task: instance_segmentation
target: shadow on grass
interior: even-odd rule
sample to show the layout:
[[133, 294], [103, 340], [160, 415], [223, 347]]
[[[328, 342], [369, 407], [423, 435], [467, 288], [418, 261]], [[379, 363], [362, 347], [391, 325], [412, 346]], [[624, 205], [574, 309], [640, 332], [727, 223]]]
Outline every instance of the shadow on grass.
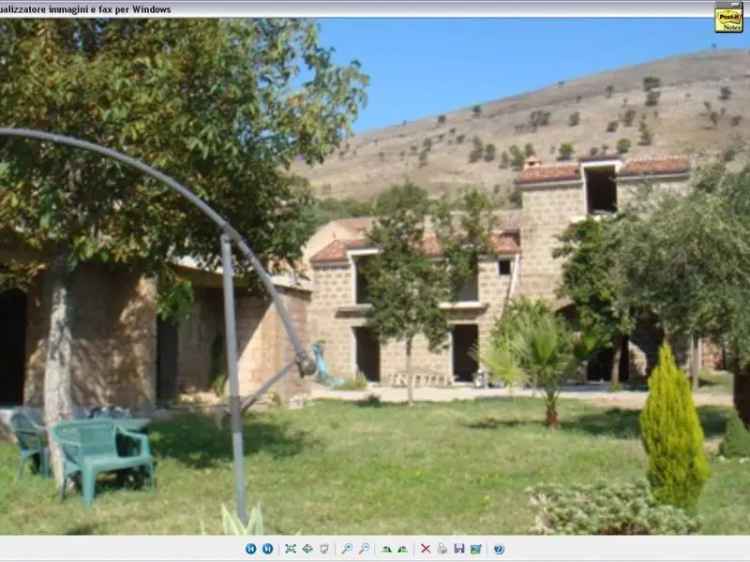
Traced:
[[82, 525], [76, 526], [69, 529], [64, 532], [64, 535], [69, 536], [88, 535], [92, 535], [96, 534], [96, 526], [88, 524], [84, 524]]
[[[631, 439], [640, 436], [639, 423], [640, 410], [632, 410], [613, 408], [601, 412], [579, 415], [566, 419], [565, 414], [561, 414], [561, 431], [581, 432], [599, 436], [607, 436], [620, 439]], [[727, 413], [725, 408], [714, 406], [702, 406], [697, 408], [702, 427], [707, 438], [724, 435]], [[462, 424], [469, 429], [492, 430], [501, 428], [526, 427], [544, 427], [543, 420], [524, 420], [500, 419], [493, 417], [483, 417], [476, 421]]]
[[[218, 428], [212, 419], [206, 416], [194, 415], [185, 415], [166, 422], [154, 424], [149, 434], [152, 449], [158, 457], [172, 458], [187, 466], [200, 469], [211, 468], [233, 459], [230, 427]], [[275, 458], [283, 458], [297, 455], [306, 447], [313, 446], [316, 442], [307, 431], [291, 429], [288, 423], [263, 421], [255, 418], [245, 419], [243, 430], [245, 457], [263, 452]]]

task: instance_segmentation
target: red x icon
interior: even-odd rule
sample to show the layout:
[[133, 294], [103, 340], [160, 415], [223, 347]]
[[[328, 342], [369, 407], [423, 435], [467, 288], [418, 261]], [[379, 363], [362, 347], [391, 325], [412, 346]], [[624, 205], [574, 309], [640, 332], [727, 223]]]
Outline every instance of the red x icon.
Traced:
[[431, 553], [430, 550], [430, 545], [428, 544], [421, 544], [421, 553]]

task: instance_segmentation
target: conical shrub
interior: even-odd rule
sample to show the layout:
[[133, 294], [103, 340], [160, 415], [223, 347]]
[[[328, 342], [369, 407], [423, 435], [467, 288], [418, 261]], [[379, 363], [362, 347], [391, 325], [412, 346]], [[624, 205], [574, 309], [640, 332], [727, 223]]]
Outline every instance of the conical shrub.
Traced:
[[710, 474], [708, 461], [703, 447], [704, 435], [694, 404], [687, 377], [677, 366], [669, 344], [665, 344], [660, 348], [658, 364], [648, 379], [649, 396], [640, 417], [641, 437], [649, 458], [647, 475], [655, 498], [659, 503], [676, 506], [694, 512], [703, 487]]

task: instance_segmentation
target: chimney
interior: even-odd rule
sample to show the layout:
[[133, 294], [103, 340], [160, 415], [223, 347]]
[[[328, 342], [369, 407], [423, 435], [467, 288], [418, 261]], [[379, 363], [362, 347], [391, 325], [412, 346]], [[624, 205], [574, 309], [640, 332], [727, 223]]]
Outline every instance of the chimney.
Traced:
[[523, 167], [523, 171], [524, 170], [541, 166], [542, 162], [541, 161], [538, 157], [532, 155], [525, 159]]

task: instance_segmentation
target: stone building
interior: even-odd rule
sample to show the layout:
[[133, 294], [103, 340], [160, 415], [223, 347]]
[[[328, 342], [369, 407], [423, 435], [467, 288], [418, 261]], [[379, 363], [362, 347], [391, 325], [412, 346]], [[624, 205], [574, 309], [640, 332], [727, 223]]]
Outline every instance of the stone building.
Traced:
[[[552, 257], [552, 251], [559, 243], [557, 238], [570, 224], [587, 216], [609, 213], [628, 204], [646, 182], [657, 190], [684, 190], [691, 175], [688, 158], [678, 157], [626, 160], [613, 156], [581, 159], [577, 162], [544, 165], [537, 159], [530, 160], [515, 181], [522, 194], [522, 210], [503, 213], [495, 239], [495, 254], [481, 259], [474, 290], [466, 293], [460, 302], [446, 303], [451, 331], [448, 347], [436, 353], [430, 353], [424, 340], [414, 342], [413, 363], [429, 384], [450, 384], [455, 381], [469, 381], [479, 366], [468, 351], [484, 340], [510, 298], [518, 294], [547, 299], [558, 310], [570, 303], [559, 301], [555, 294], [561, 275], [561, 262]], [[342, 238], [343, 226], [330, 224], [323, 228], [328, 232], [338, 232], [339, 236], [329, 240], [319, 236], [318, 244], [328, 243], [310, 251], [313, 286], [309, 315], [309, 331], [312, 341], [323, 340], [327, 364], [334, 375], [346, 378], [361, 372], [370, 380], [388, 384], [398, 383], [405, 361], [404, 345], [400, 343], [379, 344], [371, 329], [365, 326], [366, 299], [365, 284], [358, 266], [376, 251], [367, 241], [365, 231], [349, 238]], [[658, 337], [652, 326], [643, 326], [634, 340], [642, 339], [642, 353], [650, 357]], [[626, 342], [625, 357], [629, 357], [632, 345]]]

